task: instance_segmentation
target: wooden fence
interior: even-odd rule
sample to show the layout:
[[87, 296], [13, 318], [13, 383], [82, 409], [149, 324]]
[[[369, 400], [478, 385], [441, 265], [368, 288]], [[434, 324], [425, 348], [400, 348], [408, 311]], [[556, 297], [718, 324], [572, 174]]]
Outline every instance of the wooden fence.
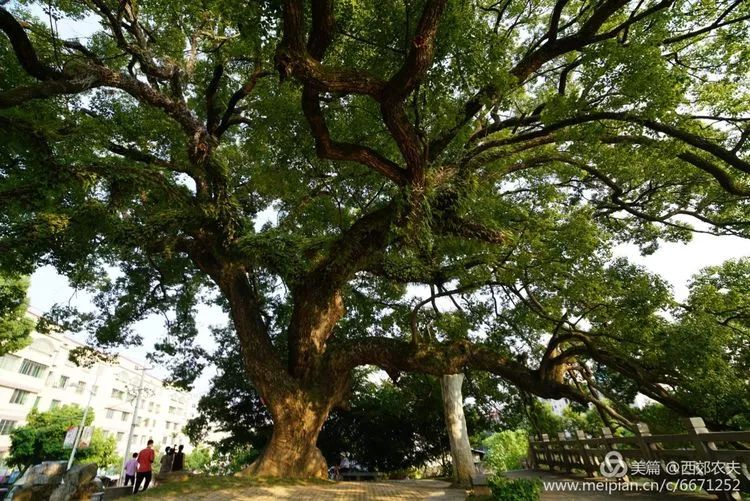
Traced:
[[[701, 418], [689, 418], [684, 420], [686, 434], [652, 435], [645, 423], [638, 423], [635, 435], [627, 437], [614, 436], [609, 428], [603, 428], [601, 438], [589, 438], [579, 429], [574, 437], [568, 438], [561, 432], [557, 439], [551, 439], [545, 434], [538, 440], [530, 440], [529, 459], [533, 468], [565, 471], [582, 470], [589, 476], [600, 476], [628, 480], [628, 474], [632, 477], [646, 477], [656, 481], [676, 482], [680, 487], [702, 489], [717, 495], [720, 500], [741, 500], [739, 493], [730, 490], [738, 487], [742, 492], [750, 492], [750, 431], [732, 432], [710, 432]], [[621, 475], [627, 462], [628, 467], [626, 475]]]

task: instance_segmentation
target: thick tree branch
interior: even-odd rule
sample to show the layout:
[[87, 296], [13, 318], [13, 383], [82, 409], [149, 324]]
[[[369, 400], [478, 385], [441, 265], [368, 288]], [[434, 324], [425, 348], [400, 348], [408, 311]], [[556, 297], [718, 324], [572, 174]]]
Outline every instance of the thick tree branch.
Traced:
[[289, 340], [289, 361], [290, 371], [295, 377], [306, 378], [317, 370], [320, 357], [325, 351], [326, 343], [336, 324], [345, 313], [341, 293], [341, 289], [356, 272], [366, 268], [375, 257], [385, 247], [392, 223], [396, 215], [394, 205], [387, 205], [368, 214], [358, 220], [335, 241], [331, 244], [325, 257], [303, 277], [291, 286], [294, 305], [288, 334]]
[[423, 9], [411, 46], [404, 63], [401, 67], [390, 79], [383, 90], [383, 100], [390, 103], [401, 102], [415, 89], [432, 63], [435, 46], [435, 39], [440, 19], [448, 0], [428, 0]]
[[339, 374], [361, 365], [374, 365], [391, 373], [406, 372], [417, 372], [435, 375], [440, 375], [460, 373], [468, 369], [486, 371], [499, 376], [521, 389], [545, 398], [566, 398], [582, 403], [591, 403], [591, 398], [566, 384], [542, 379], [539, 373], [485, 346], [467, 341], [415, 345], [406, 341], [390, 338], [370, 337], [363, 339], [337, 344], [331, 347], [328, 361], [331, 374]]
[[[528, 77], [548, 61], [565, 54], [616, 36], [619, 31], [613, 30], [597, 35], [598, 30], [611, 16], [628, 3], [628, 0], [605, 0], [598, 3], [596, 8], [575, 34], [559, 38], [557, 36], [558, 28], [550, 28], [545, 36], [548, 41], [527, 54], [510, 70], [510, 74], [515, 77], [518, 85], [522, 85]], [[474, 119], [484, 106], [487, 101], [493, 101], [502, 93], [511, 89], [499, 89], [493, 83], [482, 88], [471, 98], [466, 103], [462, 114], [454, 126], [439, 134], [430, 144], [430, 158], [435, 159], [454, 138], [461, 129]], [[673, 0], [660, 2], [659, 8], [649, 12], [649, 15], [668, 6]], [[552, 22], [558, 23], [556, 19], [557, 14], [553, 10]], [[637, 15], [637, 19], [629, 20], [630, 24], [645, 17]], [[557, 2], [556, 8], [562, 9], [561, 2]], [[621, 28], [628, 26], [624, 24]]]
[[331, 1], [326, 0], [316, 1], [313, 5], [313, 21], [317, 23], [312, 32], [309, 45], [315, 53], [309, 52], [305, 44], [304, 15], [304, 3], [300, 0], [285, 0], [283, 10], [283, 37], [275, 56], [276, 64], [282, 79], [294, 76], [317, 91], [344, 94], [351, 93], [369, 95], [376, 98], [380, 95], [385, 85], [384, 80], [360, 70], [344, 69], [338, 70], [326, 67], [319, 62], [331, 39], [330, 31], [332, 27]]
[[[484, 141], [467, 153], [466, 161], [489, 149], [516, 143], [520, 143], [547, 135], [552, 132], [576, 125], [593, 122], [612, 120], [636, 124], [643, 126], [656, 132], [662, 133], [693, 147], [700, 149], [722, 160], [731, 166], [745, 173], [750, 173], [750, 162], [741, 158], [735, 153], [705, 138], [678, 127], [666, 124], [625, 112], [594, 112], [561, 120], [537, 130], [520, 134], [506, 138]], [[486, 128], [486, 133], [474, 136], [478, 138], [502, 129], [502, 125], [494, 124]]]
[[10, 40], [13, 49], [20, 64], [27, 73], [37, 79], [42, 81], [49, 80], [60, 77], [61, 73], [57, 70], [45, 64], [40, 61], [34, 48], [27, 36], [22, 25], [4, 8], [0, 5], [0, 28]]
[[404, 185], [407, 181], [406, 171], [390, 160], [372, 149], [367, 147], [351, 143], [336, 142], [332, 140], [320, 106], [318, 93], [310, 88], [304, 88], [302, 100], [303, 109], [315, 141], [316, 151], [319, 157], [332, 160], [354, 161], [364, 165], [383, 175], [398, 185]]
[[206, 90], [206, 129], [211, 133], [213, 133], [217, 127], [219, 118], [219, 110], [215, 99], [224, 70], [223, 65], [219, 64], [215, 66], [211, 81], [209, 83]]
[[[251, 285], [246, 270], [221, 267], [218, 284], [229, 301], [234, 325], [240, 340], [245, 369], [256, 387], [266, 399], [271, 395], [290, 395], [298, 389], [298, 385], [289, 375], [272, 343], [265, 324], [258, 294]], [[196, 262], [203, 263], [207, 258], [206, 267], [211, 267], [212, 256], [202, 256], [206, 253], [197, 249], [193, 251]]]
[[270, 72], [257, 69], [253, 73], [248, 81], [230, 97], [227, 107], [216, 129], [215, 135], [220, 138], [232, 124], [237, 111], [236, 108], [240, 101], [250, 94], [254, 89], [257, 84], [258, 80], [271, 74]]
[[408, 180], [418, 192], [423, 188], [425, 165], [427, 161], [426, 147], [417, 128], [410, 122], [404, 110], [403, 100], [414, 91], [432, 62], [435, 39], [440, 17], [445, 6], [446, 0], [429, 0], [422, 13], [413, 42], [403, 65], [387, 82], [361, 71], [349, 69], [333, 70], [320, 63], [333, 37], [334, 23], [331, 0], [320, 0], [312, 3], [312, 26], [308, 42], [304, 44], [304, 26], [303, 3], [297, 0], [287, 0], [284, 4], [284, 36], [276, 54], [276, 62], [282, 77], [293, 76], [302, 81], [305, 87], [303, 106], [314, 133], [319, 154], [327, 158], [359, 161], [403, 185], [401, 174], [397, 175], [393, 165], [367, 147], [332, 142], [319, 105], [319, 93], [347, 94], [352, 93], [368, 95], [380, 104], [384, 122], [397, 144], [406, 162], [409, 172]]

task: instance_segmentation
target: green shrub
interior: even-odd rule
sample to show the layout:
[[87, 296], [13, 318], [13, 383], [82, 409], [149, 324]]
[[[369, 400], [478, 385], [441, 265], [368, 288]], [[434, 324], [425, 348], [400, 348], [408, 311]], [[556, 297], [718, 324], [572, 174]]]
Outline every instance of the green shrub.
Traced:
[[213, 476], [224, 476], [231, 475], [240, 471], [249, 465], [259, 457], [260, 451], [251, 447], [237, 447], [228, 452], [220, 452], [215, 450], [209, 455], [208, 449], [196, 449], [187, 458], [186, 465], [191, 471], [195, 471]]
[[510, 470], [519, 469], [522, 467], [522, 462], [528, 453], [528, 434], [523, 430], [506, 430], [492, 435], [486, 438], [482, 443], [487, 452], [484, 458], [485, 465], [495, 473], [499, 473]]
[[538, 479], [507, 479], [503, 477], [494, 477], [488, 481], [492, 493], [493, 499], [501, 501], [539, 501], [542, 484]]

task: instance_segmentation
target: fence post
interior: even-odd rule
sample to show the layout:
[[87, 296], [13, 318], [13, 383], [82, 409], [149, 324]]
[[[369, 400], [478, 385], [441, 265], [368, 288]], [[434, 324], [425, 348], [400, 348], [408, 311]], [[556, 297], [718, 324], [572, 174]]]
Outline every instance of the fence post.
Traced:
[[535, 441], [531, 437], [530, 436], [528, 440], [529, 446], [527, 460], [528, 458], [528, 469], [538, 469], [538, 463], [535, 449], [536, 445]]
[[616, 449], [614, 442], [614, 438], [611, 429], [608, 427], [602, 427], [602, 436], [605, 441], [605, 446], [606, 450], [605, 454]]
[[[618, 450], [616, 449], [615, 439], [611, 430], [609, 427], [602, 427], [602, 435], [605, 440], [606, 445], [606, 449], [605, 456], [607, 452]], [[617, 481], [624, 482], [629, 482], [629, 475], [625, 475], [617, 478]]]
[[563, 432], [558, 432], [558, 442], [560, 446], [560, 457], [562, 465], [566, 472], [572, 472], [572, 455], [569, 449], [565, 433]]
[[653, 452], [653, 446], [647, 438], [652, 436], [647, 423], [639, 422], [636, 423], [635, 436], [644, 460], [648, 460], [655, 459]]
[[544, 433], [542, 436], [542, 441], [544, 449], [544, 453], [547, 463], [548, 468], [549, 466], [550, 471], [554, 471], [554, 460], [550, 448], [550, 440], [548, 434]]
[[[691, 418], [683, 418], [683, 422], [687, 430], [696, 451], [696, 456], [704, 461], [716, 461], [717, 456], [714, 452], [717, 448], [714, 442], [705, 442], [700, 435], [710, 433], [701, 417], [693, 417]], [[720, 492], [711, 492], [716, 495], [720, 501], [740, 501], [741, 497], [738, 492], [729, 492], [724, 491]], [[709, 478], [717, 478], [716, 476], [704, 475]]]
[[578, 446], [578, 452], [580, 455], [583, 465], [583, 467], [589, 477], [594, 477], [596, 474], [596, 470], [593, 463], [592, 459], [590, 455], [589, 445], [585, 442], [586, 438], [585, 434], [583, 430], [577, 429], [575, 433], [576, 433], [577, 442]]

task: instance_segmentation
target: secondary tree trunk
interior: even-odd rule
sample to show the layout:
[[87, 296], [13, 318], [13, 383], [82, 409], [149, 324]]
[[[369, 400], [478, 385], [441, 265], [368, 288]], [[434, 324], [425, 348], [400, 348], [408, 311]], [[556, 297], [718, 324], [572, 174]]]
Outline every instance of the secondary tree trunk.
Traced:
[[462, 385], [464, 378], [464, 374], [442, 375], [441, 386], [445, 419], [449, 437], [453, 467], [454, 482], [458, 485], [469, 486], [471, 482], [471, 476], [474, 472], [474, 465], [463, 408]]

